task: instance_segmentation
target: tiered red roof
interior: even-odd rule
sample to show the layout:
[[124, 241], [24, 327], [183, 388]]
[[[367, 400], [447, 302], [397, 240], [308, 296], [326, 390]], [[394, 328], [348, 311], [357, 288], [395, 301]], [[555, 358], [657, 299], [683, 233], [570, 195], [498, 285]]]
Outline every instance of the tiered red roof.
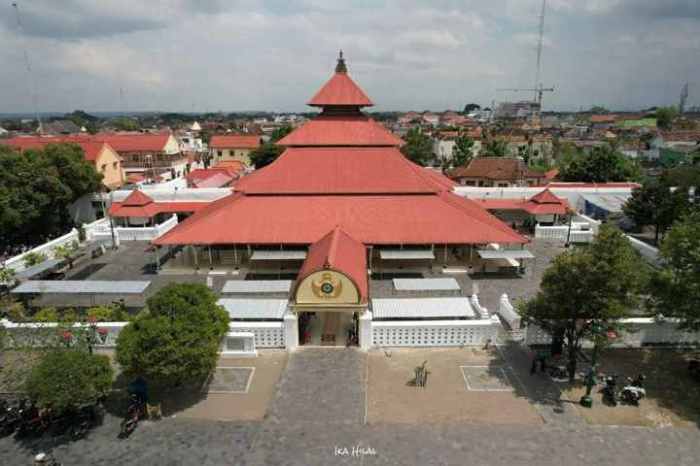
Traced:
[[202, 209], [209, 204], [205, 202], [156, 202], [149, 196], [140, 190], [133, 190], [122, 202], [113, 202], [109, 209], [109, 215], [113, 217], [127, 217], [150, 218], [161, 213], [186, 213], [195, 212]]
[[[339, 91], [350, 81], [346, 76], [332, 79], [312, 100], [312, 104], [324, 107], [321, 115], [279, 141], [279, 145], [290, 146], [275, 162], [241, 179], [237, 184], [234, 194], [213, 203], [193, 215], [153, 242], [158, 245], [275, 244], [309, 245], [339, 228], [345, 234], [366, 245], [378, 244], [393, 245], [523, 243], [528, 241], [474, 202], [450, 193], [454, 184], [443, 176], [416, 165], [404, 158], [397, 148], [401, 140], [360, 112], [358, 108], [370, 102], [363, 93]], [[335, 75], [345, 75], [347, 71], [341, 56]]]
[[238, 176], [240, 173], [233, 168], [223, 167], [212, 167], [212, 168], [192, 170], [186, 177], [188, 185], [195, 188], [215, 188], [229, 186]]
[[571, 210], [567, 200], [555, 196], [549, 189], [545, 189], [539, 193], [526, 200], [512, 199], [482, 199], [475, 201], [487, 210], [521, 210], [533, 215], [552, 215], [550, 214], [564, 215]]
[[334, 270], [342, 273], [348, 277], [356, 286], [360, 295], [360, 303], [366, 303], [368, 296], [368, 282], [365, 246], [337, 226], [333, 230], [314, 243], [310, 245], [307, 256], [298, 275], [297, 284], [313, 273], [324, 270]]
[[360, 87], [349, 77], [341, 51], [335, 74], [321, 88], [312, 98], [308, 103], [309, 106], [317, 106], [321, 107], [334, 106], [349, 106], [358, 107], [373, 106], [373, 103]]

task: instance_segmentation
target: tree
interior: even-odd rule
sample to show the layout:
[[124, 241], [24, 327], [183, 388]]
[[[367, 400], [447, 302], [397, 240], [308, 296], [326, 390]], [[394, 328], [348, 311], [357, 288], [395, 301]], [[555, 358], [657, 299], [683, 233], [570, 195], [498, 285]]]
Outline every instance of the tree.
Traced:
[[482, 156], [501, 157], [506, 157], [508, 154], [508, 143], [505, 139], [501, 138], [488, 138], [482, 150]]
[[78, 144], [49, 144], [42, 150], [30, 150], [20, 153], [4, 145], [0, 145], [0, 241], [1, 249], [42, 243], [49, 238], [63, 234], [74, 225], [67, 209], [71, 204], [82, 196], [100, 190], [102, 175], [96, 171], [94, 166], [85, 160], [83, 151]]
[[140, 126], [139, 122], [135, 119], [126, 116], [122, 116], [115, 119], [111, 122], [112, 126], [116, 129], [120, 131], [136, 131], [140, 130]]
[[656, 109], [657, 126], [662, 129], [671, 129], [673, 124], [674, 119], [678, 116], [678, 110], [673, 106], [668, 107], [661, 107]]
[[293, 128], [289, 125], [285, 125], [274, 129], [271, 134], [270, 141], [274, 143], [275, 143], [287, 135], [292, 132]]
[[65, 244], [59, 246], [54, 249], [54, 257], [65, 260], [69, 263], [69, 268], [73, 269], [73, 265], [79, 246], [77, 242], [74, 242]]
[[622, 154], [616, 151], [609, 145], [594, 147], [589, 154], [579, 152], [573, 154], [570, 160], [560, 162], [560, 172], [559, 177], [562, 181], [598, 183], [631, 181], [639, 178], [639, 167], [632, 161], [628, 159]]
[[422, 166], [427, 166], [433, 158], [432, 149], [432, 142], [429, 136], [422, 132], [421, 128], [416, 127], [409, 129], [404, 139], [406, 143], [401, 148], [401, 152], [410, 160]]
[[16, 279], [16, 273], [14, 269], [7, 267], [0, 267], [0, 285], [4, 285], [10, 287], [14, 286]]
[[117, 340], [116, 359], [128, 375], [134, 376], [139, 375], [155, 385], [167, 390], [189, 382], [201, 381], [207, 378], [216, 365], [220, 341], [228, 330], [229, 317], [225, 310], [216, 304], [217, 297], [210, 289], [200, 284], [170, 284], [148, 299], [146, 311], [140, 314], [121, 331]]
[[460, 135], [455, 141], [455, 145], [453, 149], [452, 157], [453, 167], [465, 166], [473, 159], [474, 155], [473, 149], [475, 144], [473, 140], [465, 135]]
[[50, 407], [54, 412], [59, 413], [86, 405], [93, 405], [106, 395], [112, 384], [113, 372], [108, 356], [87, 354], [81, 351], [73, 349], [53, 350], [44, 355], [38, 365], [31, 370], [26, 385], [26, 390], [30, 398], [40, 407]]
[[284, 150], [283, 147], [277, 145], [271, 142], [268, 142], [261, 145], [250, 153], [249, 158], [257, 170], [272, 163], [281, 155]]
[[639, 293], [645, 281], [645, 266], [622, 233], [614, 227], [603, 225], [594, 241], [585, 248], [575, 248], [557, 256], [543, 275], [539, 292], [520, 306], [523, 317], [527, 322], [535, 324], [553, 335], [562, 335], [567, 349], [569, 377], [572, 382], [576, 372], [577, 359], [583, 340], [594, 335], [596, 327], [610, 327], [615, 325], [615, 320], [627, 315], [639, 302]]
[[590, 113], [597, 114], [606, 114], [610, 113], [608, 109], [602, 106], [594, 106], [590, 109]]
[[651, 296], [649, 302], [652, 308], [657, 314], [681, 319], [681, 328], [694, 331], [700, 330], [700, 263], [700, 211], [695, 211], [673, 225], [663, 242], [660, 250], [661, 260], [661, 268], [653, 274], [651, 282]]
[[660, 234], [664, 233], [671, 225], [687, 211], [689, 204], [687, 190], [681, 189], [672, 190], [670, 186], [664, 182], [653, 180], [646, 180], [640, 188], [634, 189], [631, 196], [623, 207], [623, 212], [639, 226], [652, 225], [655, 229], [654, 243], [658, 244]]
[[470, 104], [466, 104], [463, 111], [464, 114], [468, 114], [480, 109], [481, 109], [480, 105], [473, 103], [468, 103]]

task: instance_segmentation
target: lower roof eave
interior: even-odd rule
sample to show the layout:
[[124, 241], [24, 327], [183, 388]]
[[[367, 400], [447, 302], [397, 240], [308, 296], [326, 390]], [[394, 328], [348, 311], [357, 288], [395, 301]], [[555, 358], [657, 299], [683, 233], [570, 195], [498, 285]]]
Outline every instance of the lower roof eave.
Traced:
[[[506, 245], [523, 244], [523, 245], [531, 243], [530, 238], [524, 237], [520, 240], [502, 241], [487, 240], [466, 242], [462, 241], [417, 242], [385, 241], [379, 241], [367, 243], [363, 243], [366, 247], [383, 246], [394, 246], [398, 245], [407, 246], [416, 246], [429, 247], [435, 245], [464, 246], [476, 246], [490, 244], [501, 244]], [[213, 242], [204, 241], [190, 242], [184, 242], [170, 241], [166, 239], [162, 241], [157, 238], [150, 242], [156, 246], [237, 246], [245, 247], [250, 246], [277, 246], [281, 245], [293, 247], [308, 247], [314, 241], [306, 242], [223, 242], [219, 241]]]

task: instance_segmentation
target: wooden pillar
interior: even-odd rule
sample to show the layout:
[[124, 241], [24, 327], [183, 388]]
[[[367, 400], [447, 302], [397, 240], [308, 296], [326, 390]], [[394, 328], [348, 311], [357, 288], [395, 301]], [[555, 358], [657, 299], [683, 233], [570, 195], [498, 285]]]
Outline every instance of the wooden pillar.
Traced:
[[199, 264], [197, 247], [193, 245], [192, 247], [193, 249], [193, 253], [195, 269], [198, 270], [199, 270]]
[[233, 245], [234, 257], [234, 264], [237, 265], [238, 265], [237, 249], [236, 244]]
[[446, 243], [444, 246], [444, 264], [447, 264], [447, 260], [448, 246]]
[[208, 256], [210, 268], [210, 270], [213, 270], [213, 265], [212, 256], [211, 245], [208, 245]]

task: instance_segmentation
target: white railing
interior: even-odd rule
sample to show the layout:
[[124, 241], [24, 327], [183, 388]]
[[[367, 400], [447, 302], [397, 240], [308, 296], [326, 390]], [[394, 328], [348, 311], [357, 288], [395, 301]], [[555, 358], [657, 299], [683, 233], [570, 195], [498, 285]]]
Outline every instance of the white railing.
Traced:
[[4, 262], [4, 266], [12, 269], [16, 272], [21, 272], [27, 268], [24, 263], [26, 256], [33, 253], [43, 254], [49, 259], [53, 259], [56, 248], [67, 245], [79, 242], [79, 233], [77, 229], [73, 228], [69, 233], [60, 237], [43, 244], [23, 253], [8, 259]]
[[472, 320], [445, 320], [423, 321], [372, 321], [372, 342], [374, 347], [434, 347], [457, 346], [482, 346], [488, 343], [496, 343], [502, 328], [497, 316], [488, 319]]
[[572, 225], [570, 234], [569, 232], [569, 226], [544, 226], [536, 225], [535, 232], [535, 238], [539, 239], [556, 241], [567, 242], [567, 237], [571, 243], [587, 243], [592, 241], [595, 234], [593, 230], [589, 230], [575, 229], [580, 227], [577, 224], [576, 228]]
[[86, 241], [90, 242], [95, 240], [105, 233], [110, 233], [110, 223], [108, 218], [102, 218], [88, 224], [83, 224], [82, 228], [84, 229]]
[[597, 236], [599, 229], [602, 222], [599, 221], [580, 213], [576, 213], [573, 220], [575, 223], [587, 224], [589, 229]]
[[510, 330], [520, 330], [521, 326], [521, 316], [516, 312], [509, 299], [507, 294], [504, 293], [501, 297], [499, 303], [499, 308], [497, 313], [500, 317], [508, 326]]
[[281, 348], [285, 347], [285, 335], [284, 322], [236, 322], [232, 321], [229, 325], [230, 332], [248, 332], [254, 334], [255, 338], [254, 342], [256, 348]]
[[[176, 226], [178, 223], [177, 216], [175, 214], [163, 223], [150, 227], [115, 227], [114, 229], [119, 241], [149, 241], [157, 238]], [[95, 236], [105, 237], [105, 233], [111, 235], [109, 231], [99, 233]]]

